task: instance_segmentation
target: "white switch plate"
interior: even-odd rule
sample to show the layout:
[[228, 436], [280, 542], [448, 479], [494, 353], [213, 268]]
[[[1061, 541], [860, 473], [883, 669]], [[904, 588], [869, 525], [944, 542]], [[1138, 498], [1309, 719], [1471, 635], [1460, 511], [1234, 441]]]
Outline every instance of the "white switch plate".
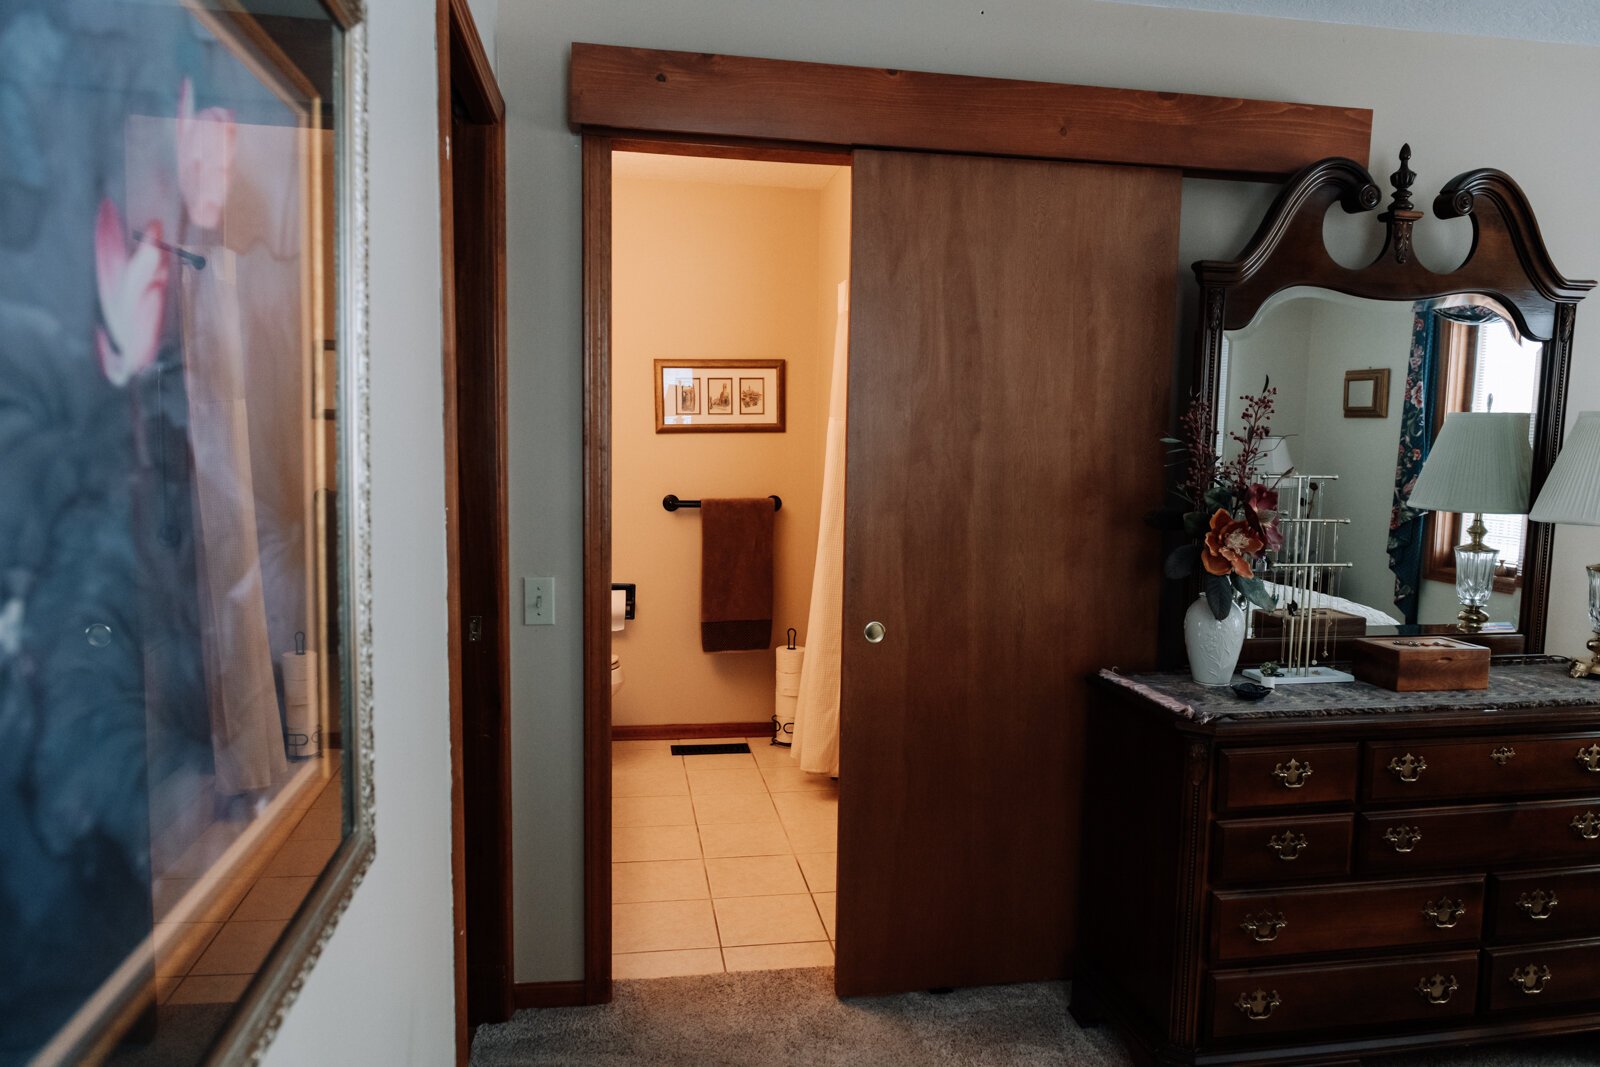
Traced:
[[524, 625], [552, 625], [555, 620], [555, 606], [554, 595], [555, 579], [551, 577], [524, 577]]

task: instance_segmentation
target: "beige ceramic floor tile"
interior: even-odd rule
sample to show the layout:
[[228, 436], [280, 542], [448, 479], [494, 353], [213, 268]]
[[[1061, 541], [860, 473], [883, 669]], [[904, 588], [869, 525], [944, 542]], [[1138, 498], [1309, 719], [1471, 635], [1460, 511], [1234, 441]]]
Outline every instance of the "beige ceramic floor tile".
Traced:
[[793, 894], [807, 891], [807, 885], [793, 856], [785, 855], [712, 858], [704, 862], [709, 879], [713, 898], [763, 896]]
[[285, 920], [294, 917], [315, 879], [308, 876], [291, 877], [263, 877], [257, 881], [229, 918], [233, 920]]
[[806, 772], [792, 765], [779, 766], [768, 764], [760, 764], [760, 769], [769, 791], [775, 794], [812, 790], [836, 792], [837, 787], [828, 776]]
[[758, 738], [746, 739], [755, 762], [763, 768], [795, 768], [790, 746], [772, 744], [769, 738]]
[[699, 858], [689, 859], [613, 863], [613, 903], [625, 903], [709, 898], [705, 867]]
[[228, 921], [216, 935], [190, 971], [190, 975], [228, 975], [251, 974], [258, 970], [269, 951], [279, 938], [286, 923], [282, 921]]
[[780, 823], [775, 818], [769, 821], [753, 823], [707, 825], [698, 828], [703, 855], [708, 859], [745, 856], [783, 855], [792, 853], [793, 849]]
[[837, 853], [807, 853], [797, 854], [796, 858], [807, 882], [809, 890], [813, 893], [836, 891], [837, 877]]
[[291, 837], [279, 849], [261, 873], [266, 877], [313, 877], [320, 874], [339, 845], [339, 841], [334, 838], [302, 838]]
[[224, 975], [192, 975], [184, 979], [167, 1001], [170, 1005], [233, 1003], [241, 999], [254, 974], [228, 974]]
[[765, 794], [767, 790], [764, 780], [752, 761], [751, 766], [734, 768], [714, 767], [697, 768], [691, 765], [687, 769], [691, 793], [698, 795], [721, 794]]
[[704, 900], [627, 903], [613, 905], [613, 949], [619, 954], [718, 947], [717, 929], [711, 902]]
[[[223, 925], [219, 922], [200, 923], [157, 924], [157, 934], [163, 934], [169, 931], [174, 935], [165, 947], [158, 947], [156, 954], [156, 972], [158, 977], [181, 976], [188, 973], [194, 963], [214, 938]], [[158, 936], [158, 945], [167, 938]]]
[[613, 956], [613, 978], [618, 980], [663, 978], [669, 977], [721, 973], [724, 969], [721, 950], [714, 948], [621, 954]]
[[614, 797], [686, 795], [690, 792], [680, 759], [652, 762], [647, 764], [614, 766], [612, 792]]
[[292, 832], [291, 836], [298, 839], [315, 838], [328, 838], [339, 839], [343, 836], [342, 811], [337, 807], [326, 807], [320, 808], [313, 806], [301, 819]]
[[785, 823], [784, 832], [789, 842], [791, 851], [797, 854], [806, 853], [837, 852], [837, 825], [829, 821], [803, 821], [792, 825]]
[[701, 854], [699, 837], [694, 826], [649, 826], [645, 827], [614, 827], [612, 833], [614, 863], [691, 859], [698, 860]]
[[834, 954], [831, 944], [826, 941], [815, 942], [729, 947], [722, 949], [728, 972], [818, 967], [828, 967], [834, 965]]
[[157, 977], [156, 983], [157, 1004], [164, 1004], [184, 979], [180, 976], [170, 976], [168, 977]]
[[827, 936], [810, 894], [719, 899], [713, 901], [719, 936], [724, 947], [733, 946], [827, 941]]
[[837, 822], [838, 803], [837, 798], [819, 790], [772, 794], [772, 803], [786, 824], [803, 820], [820, 821], [824, 820]]
[[820, 892], [813, 894], [817, 909], [830, 940], [834, 939], [836, 935], [835, 927], [836, 907], [836, 892]]
[[693, 796], [694, 819], [700, 826], [723, 824], [768, 822], [778, 815], [772, 801], [767, 793], [715, 793]]
[[670, 796], [617, 796], [612, 799], [612, 827], [628, 827], [690, 825], [695, 824], [695, 813], [690, 796], [686, 794]]

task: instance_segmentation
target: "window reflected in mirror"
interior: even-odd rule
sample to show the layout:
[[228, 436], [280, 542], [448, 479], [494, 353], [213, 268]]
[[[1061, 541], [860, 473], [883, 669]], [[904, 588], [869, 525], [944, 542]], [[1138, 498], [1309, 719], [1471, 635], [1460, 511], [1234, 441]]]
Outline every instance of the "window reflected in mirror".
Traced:
[[0, 1063], [200, 1063], [271, 962], [284, 932], [351, 828], [345, 761], [340, 524], [336, 143], [342, 30], [315, 0], [278, 0], [253, 14], [228, 1], [18, 2], [0, 6], [0, 396], [0, 957]]

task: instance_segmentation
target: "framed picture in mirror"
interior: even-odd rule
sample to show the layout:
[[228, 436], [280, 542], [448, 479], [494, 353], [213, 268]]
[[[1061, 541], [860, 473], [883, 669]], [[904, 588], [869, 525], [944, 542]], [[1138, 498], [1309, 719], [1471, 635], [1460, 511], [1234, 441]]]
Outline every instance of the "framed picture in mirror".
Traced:
[[359, 0], [150, 0], [137, 4], [60, 0], [0, 6], [0, 107], [8, 121], [0, 171], [0, 660], [0, 919], [9, 966], [0, 969], [0, 1064], [256, 1062], [375, 853], [371, 794], [370, 565], [367, 511], [364, 40]]
[[1385, 368], [1346, 371], [1344, 378], [1343, 410], [1345, 418], [1387, 418], [1390, 370]]

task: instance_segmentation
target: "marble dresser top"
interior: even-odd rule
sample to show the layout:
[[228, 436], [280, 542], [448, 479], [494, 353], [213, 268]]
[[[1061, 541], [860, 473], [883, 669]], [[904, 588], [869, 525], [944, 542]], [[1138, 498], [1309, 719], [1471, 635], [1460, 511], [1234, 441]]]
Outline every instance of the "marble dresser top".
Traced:
[[1493, 659], [1488, 690], [1398, 693], [1363, 682], [1281, 685], [1261, 701], [1247, 701], [1237, 697], [1229, 687], [1207, 687], [1194, 682], [1187, 672], [1124, 674], [1103, 669], [1098, 676], [1104, 683], [1133, 692], [1179, 716], [1199, 722], [1229, 719], [1336, 716], [1396, 712], [1461, 711], [1600, 705], [1600, 679], [1573, 679], [1566, 673], [1570, 660], [1552, 656], [1510, 656]]

